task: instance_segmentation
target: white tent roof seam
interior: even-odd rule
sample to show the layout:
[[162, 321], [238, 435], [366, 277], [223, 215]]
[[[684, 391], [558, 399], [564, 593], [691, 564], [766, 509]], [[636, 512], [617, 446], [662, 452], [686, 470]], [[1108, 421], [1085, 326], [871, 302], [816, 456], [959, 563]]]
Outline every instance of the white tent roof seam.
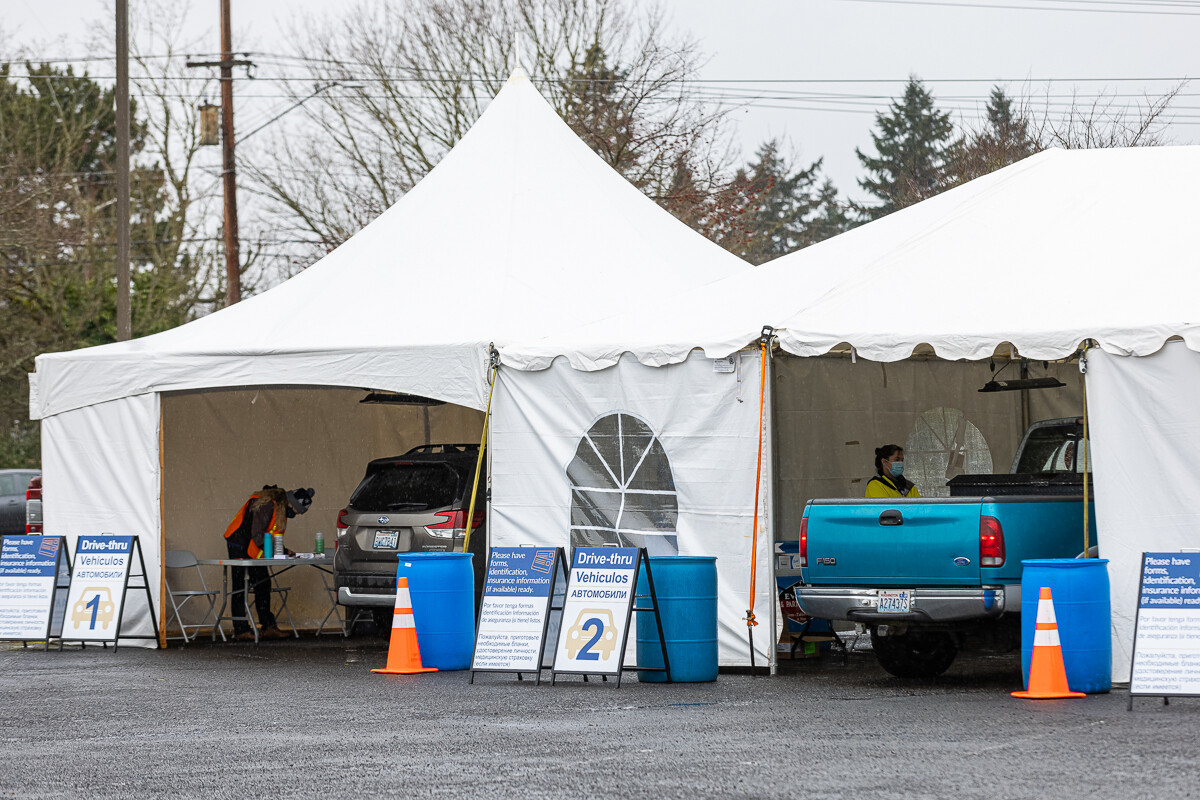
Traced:
[[1194, 179], [1200, 172], [1200, 145], [1070, 151], [1051, 149], [833, 238], [729, 278], [720, 279], [680, 296], [655, 317], [627, 313], [532, 341], [515, 342], [501, 348], [503, 364], [525, 370], [544, 369], [560, 355], [581, 370], [605, 369], [627, 351], [649, 366], [681, 362], [694, 348], [719, 358], [755, 342], [764, 323], [775, 327], [782, 350], [799, 356], [820, 355], [846, 342], [864, 359], [887, 362], [908, 358], [919, 345], [930, 345], [941, 359], [985, 359], [1006, 341], [1025, 357], [1048, 360], [1069, 357], [1088, 338], [1113, 355], [1150, 355], [1173, 336], [1181, 336], [1192, 350], [1200, 350], [1200, 226]]

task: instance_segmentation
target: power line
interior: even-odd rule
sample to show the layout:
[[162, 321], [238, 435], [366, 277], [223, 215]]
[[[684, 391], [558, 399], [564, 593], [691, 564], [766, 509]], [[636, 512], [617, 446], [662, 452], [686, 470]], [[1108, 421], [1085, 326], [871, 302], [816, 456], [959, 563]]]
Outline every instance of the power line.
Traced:
[[[948, 0], [840, 0], [840, 2], [850, 2], [892, 5], [908, 5], [978, 9], [1053, 11], [1119, 14], [1136, 14], [1146, 16], [1200, 16], [1200, 10], [1192, 11], [1154, 11], [1130, 9], [1077, 7], [1068, 7], [1016, 5], [993, 3], [977, 3], [955, 2]], [[1054, 2], [1065, 3], [1073, 0], [1050, 0]], [[1189, 5], [1184, 7], [1200, 9], [1198, 5]]]

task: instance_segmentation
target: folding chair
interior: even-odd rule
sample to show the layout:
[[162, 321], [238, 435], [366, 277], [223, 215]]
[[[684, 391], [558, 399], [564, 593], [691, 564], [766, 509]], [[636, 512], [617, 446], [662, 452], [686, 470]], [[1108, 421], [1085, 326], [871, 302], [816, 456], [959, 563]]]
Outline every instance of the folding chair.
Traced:
[[[208, 626], [210, 618], [213, 629], [221, 631], [222, 641], [227, 639], [216, 619], [216, 603], [220, 595], [220, 589], [208, 589], [199, 565], [193, 553], [186, 550], [170, 550], [165, 553], [164, 563], [167, 570], [166, 589], [173, 616], [180, 629], [181, 637], [166, 637], [170, 638], [183, 638], [184, 644], [195, 639], [200, 628]], [[201, 608], [206, 599], [208, 607], [199, 623], [184, 623], [182, 613], [188, 602], [198, 598]], [[173, 572], [178, 576], [186, 575], [188, 570], [193, 570], [201, 588], [197, 589], [173, 589], [171, 578]], [[193, 631], [189, 637], [188, 629]]]

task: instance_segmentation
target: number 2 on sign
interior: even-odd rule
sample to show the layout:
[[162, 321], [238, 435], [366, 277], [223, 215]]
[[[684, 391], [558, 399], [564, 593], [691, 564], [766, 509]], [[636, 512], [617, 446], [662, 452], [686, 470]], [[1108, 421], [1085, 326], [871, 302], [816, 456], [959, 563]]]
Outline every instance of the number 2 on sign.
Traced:
[[601, 655], [591, 649], [600, 639], [603, 634], [604, 628], [604, 624], [602, 620], [595, 617], [586, 619], [581, 626], [582, 631], [594, 630], [594, 634], [590, 640], [586, 642], [580, 650], [577, 657], [578, 660], [591, 660], [598, 661]]

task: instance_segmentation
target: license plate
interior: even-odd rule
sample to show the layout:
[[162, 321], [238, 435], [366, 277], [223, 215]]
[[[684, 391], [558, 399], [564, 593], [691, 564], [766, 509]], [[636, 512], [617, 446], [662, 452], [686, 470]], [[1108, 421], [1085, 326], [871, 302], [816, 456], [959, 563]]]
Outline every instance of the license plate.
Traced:
[[373, 549], [397, 549], [399, 533], [398, 531], [381, 530], [374, 533]]
[[907, 591], [885, 592], [881, 590], [878, 594], [878, 604], [877, 611], [880, 613], [908, 613], [910, 610], [911, 598], [911, 593]]

